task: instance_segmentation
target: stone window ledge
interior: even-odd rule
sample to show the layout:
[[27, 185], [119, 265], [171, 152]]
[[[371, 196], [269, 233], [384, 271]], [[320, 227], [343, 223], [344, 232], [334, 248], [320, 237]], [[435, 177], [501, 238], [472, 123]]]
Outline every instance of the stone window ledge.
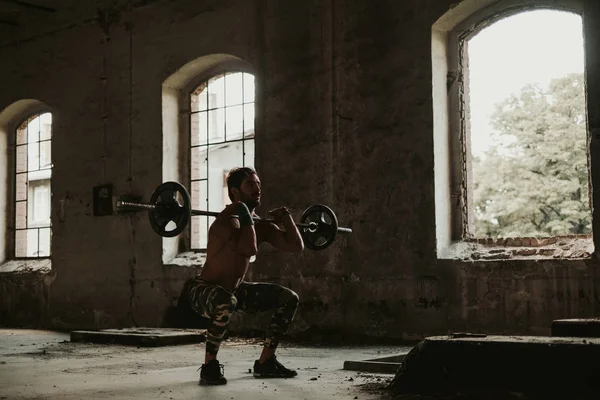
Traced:
[[[195, 268], [202, 267], [206, 260], [206, 253], [196, 252], [192, 251], [188, 251], [179, 254], [168, 262], [164, 263], [165, 266], [169, 266], [190, 267]], [[256, 261], [256, 256], [253, 256], [250, 260], [250, 265]]]
[[187, 252], [181, 253], [168, 262], [163, 265], [168, 266], [191, 267], [193, 268], [202, 267], [206, 259], [206, 253], [195, 252], [193, 251], [189, 251]]
[[50, 273], [52, 270], [52, 263], [50, 258], [44, 258], [40, 259], [28, 259], [10, 260], [0, 264], [0, 273], [29, 273], [33, 272], [44, 273]]
[[470, 239], [452, 244], [438, 253], [438, 259], [446, 259], [468, 261], [520, 260], [567, 259], [590, 259], [594, 252], [593, 239], [591, 235], [569, 235], [547, 238], [498, 238]]

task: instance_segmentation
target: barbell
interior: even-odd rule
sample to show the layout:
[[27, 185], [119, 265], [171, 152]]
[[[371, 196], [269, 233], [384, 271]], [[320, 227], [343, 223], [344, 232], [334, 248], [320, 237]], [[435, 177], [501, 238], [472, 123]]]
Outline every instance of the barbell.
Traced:
[[[185, 187], [178, 182], [170, 181], [160, 184], [153, 193], [148, 203], [133, 202], [122, 200], [116, 200], [116, 208], [122, 211], [148, 211], [150, 223], [154, 231], [163, 237], [174, 237], [183, 232], [192, 216], [220, 216], [219, 212], [196, 210], [191, 208], [191, 202], [189, 193]], [[309, 206], [303, 213], [299, 222], [295, 222], [303, 238], [305, 246], [312, 250], [323, 250], [332, 244], [338, 233], [352, 233], [352, 229], [339, 226], [337, 217], [331, 208], [321, 204]], [[265, 219], [253, 216], [253, 220], [258, 221], [274, 222], [274, 219]], [[237, 214], [231, 217], [238, 218]], [[170, 225], [172, 229], [167, 229]]]

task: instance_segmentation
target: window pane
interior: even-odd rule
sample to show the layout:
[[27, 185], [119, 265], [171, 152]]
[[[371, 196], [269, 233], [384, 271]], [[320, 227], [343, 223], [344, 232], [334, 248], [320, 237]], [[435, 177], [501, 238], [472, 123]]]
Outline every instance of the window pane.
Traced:
[[39, 253], [38, 241], [39, 231], [38, 229], [29, 229], [24, 232], [27, 232], [27, 257], [37, 257]]
[[243, 98], [242, 93], [243, 89], [242, 84], [242, 73], [235, 73], [231, 74], [227, 74], [225, 79], [226, 101], [226, 106], [237, 105], [242, 104]]
[[208, 96], [208, 92], [206, 89], [206, 83], [204, 83], [198, 87], [196, 91], [191, 95], [191, 112], [198, 111], [202, 111], [207, 109]]
[[208, 225], [208, 220], [206, 216], [193, 216], [191, 219], [191, 245], [192, 249], [206, 249], [207, 245], [208, 232], [207, 223]]
[[32, 144], [31, 143], [27, 146], [28, 148], [28, 170], [38, 170], [39, 168], [39, 145], [37, 142]]
[[22, 126], [17, 129], [17, 133], [16, 144], [18, 145], [22, 145], [27, 143], [27, 124], [23, 124]]
[[15, 233], [15, 256], [18, 257], [27, 257], [27, 230], [17, 230]]
[[46, 141], [40, 142], [40, 168], [49, 168], [52, 166], [51, 157], [51, 142], [52, 141], [48, 140]]
[[207, 121], [207, 112], [200, 112], [191, 115], [191, 146], [203, 145], [207, 143], [207, 139], [208, 137], [207, 132], [208, 128]]
[[243, 161], [242, 141], [217, 145], [209, 146], [208, 164], [209, 168], [209, 174], [208, 179], [209, 185], [208, 189], [209, 197], [209, 209], [215, 211], [221, 211], [229, 202], [227, 195], [227, 187], [225, 178], [228, 172], [233, 168], [240, 165]]
[[199, 147], [195, 147], [191, 149], [191, 179], [194, 180], [202, 179], [206, 179], [208, 174], [207, 163], [207, 146], [203, 146]]
[[244, 137], [254, 137], [255, 117], [255, 111], [254, 104], [248, 104], [244, 106]]
[[[207, 225], [208, 221], [206, 216], [193, 216], [191, 219], [191, 247], [194, 249], [202, 249], [206, 248], [207, 240]], [[207, 191], [207, 181], [198, 181], [192, 182], [191, 186], [192, 194], [191, 192], [192, 207], [193, 209], [208, 210]]]
[[220, 107], [224, 107], [225, 103], [225, 80], [223, 75], [219, 75], [210, 79], [208, 83], [208, 108], [212, 109]]
[[39, 141], [40, 133], [40, 119], [38, 116], [29, 122], [27, 136], [28, 134], [28, 143], [31, 144], [35, 143], [35, 142]]
[[50, 113], [45, 113], [40, 116], [40, 140], [47, 140], [51, 139], [52, 129], [52, 114]]
[[15, 203], [15, 228], [18, 229], [25, 229], [27, 226], [27, 201], [20, 201]]
[[208, 119], [209, 141], [210, 143], [221, 142], [225, 140], [225, 110], [222, 108], [214, 110], [208, 112]]
[[39, 231], [39, 252], [38, 257], [46, 257], [50, 255], [51, 239], [51, 228], [40, 228]]
[[248, 166], [254, 168], [255, 168], [255, 144], [253, 139], [249, 140], [244, 140], [244, 166]]
[[226, 107], [226, 138], [228, 141], [231, 140], [241, 139], [243, 136], [243, 106]]
[[16, 149], [16, 172], [18, 173], [27, 172], [27, 145], [19, 145]]
[[244, 101], [245, 103], [254, 102], [255, 98], [255, 78], [252, 74], [244, 73], [243, 76], [243, 89]]
[[32, 206], [31, 213], [28, 219], [30, 228], [34, 224], [37, 226], [49, 225], [50, 221], [50, 180], [42, 180], [40, 181], [30, 181], [29, 185], [30, 187], [30, 194], [29, 201]]
[[16, 179], [15, 201], [27, 200], [27, 174], [23, 173], [24, 174], [17, 174]]
[[202, 181], [193, 181], [191, 184], [191, 189], [192, 191], [190, 195], [191, 196], [192, 206], [193, 209], [208, 210], [208, 204], [207, 181], [206, 180]]

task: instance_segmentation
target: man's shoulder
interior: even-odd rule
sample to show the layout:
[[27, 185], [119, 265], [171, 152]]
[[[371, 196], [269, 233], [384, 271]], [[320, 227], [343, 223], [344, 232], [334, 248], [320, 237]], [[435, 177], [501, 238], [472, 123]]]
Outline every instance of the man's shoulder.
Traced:
[[217, 216], [210, 226], [210, 231], [229, 231], [231, 232], [239, 229], [239, 223], [236, 218], [230, 216], [220, 215], [222, 216]]

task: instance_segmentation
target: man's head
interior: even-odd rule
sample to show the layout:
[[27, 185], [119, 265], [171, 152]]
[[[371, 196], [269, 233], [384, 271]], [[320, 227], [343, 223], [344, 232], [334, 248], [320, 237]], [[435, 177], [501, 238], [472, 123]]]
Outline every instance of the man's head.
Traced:
[[260, 205], [261, 193], [261, 183], [255, 170], [249, 167], [239, 167], [231, 170], [227, 177], [228, 192], [231, 202], [241, 201], [247, 205], [250, 210], [252, 210]]

